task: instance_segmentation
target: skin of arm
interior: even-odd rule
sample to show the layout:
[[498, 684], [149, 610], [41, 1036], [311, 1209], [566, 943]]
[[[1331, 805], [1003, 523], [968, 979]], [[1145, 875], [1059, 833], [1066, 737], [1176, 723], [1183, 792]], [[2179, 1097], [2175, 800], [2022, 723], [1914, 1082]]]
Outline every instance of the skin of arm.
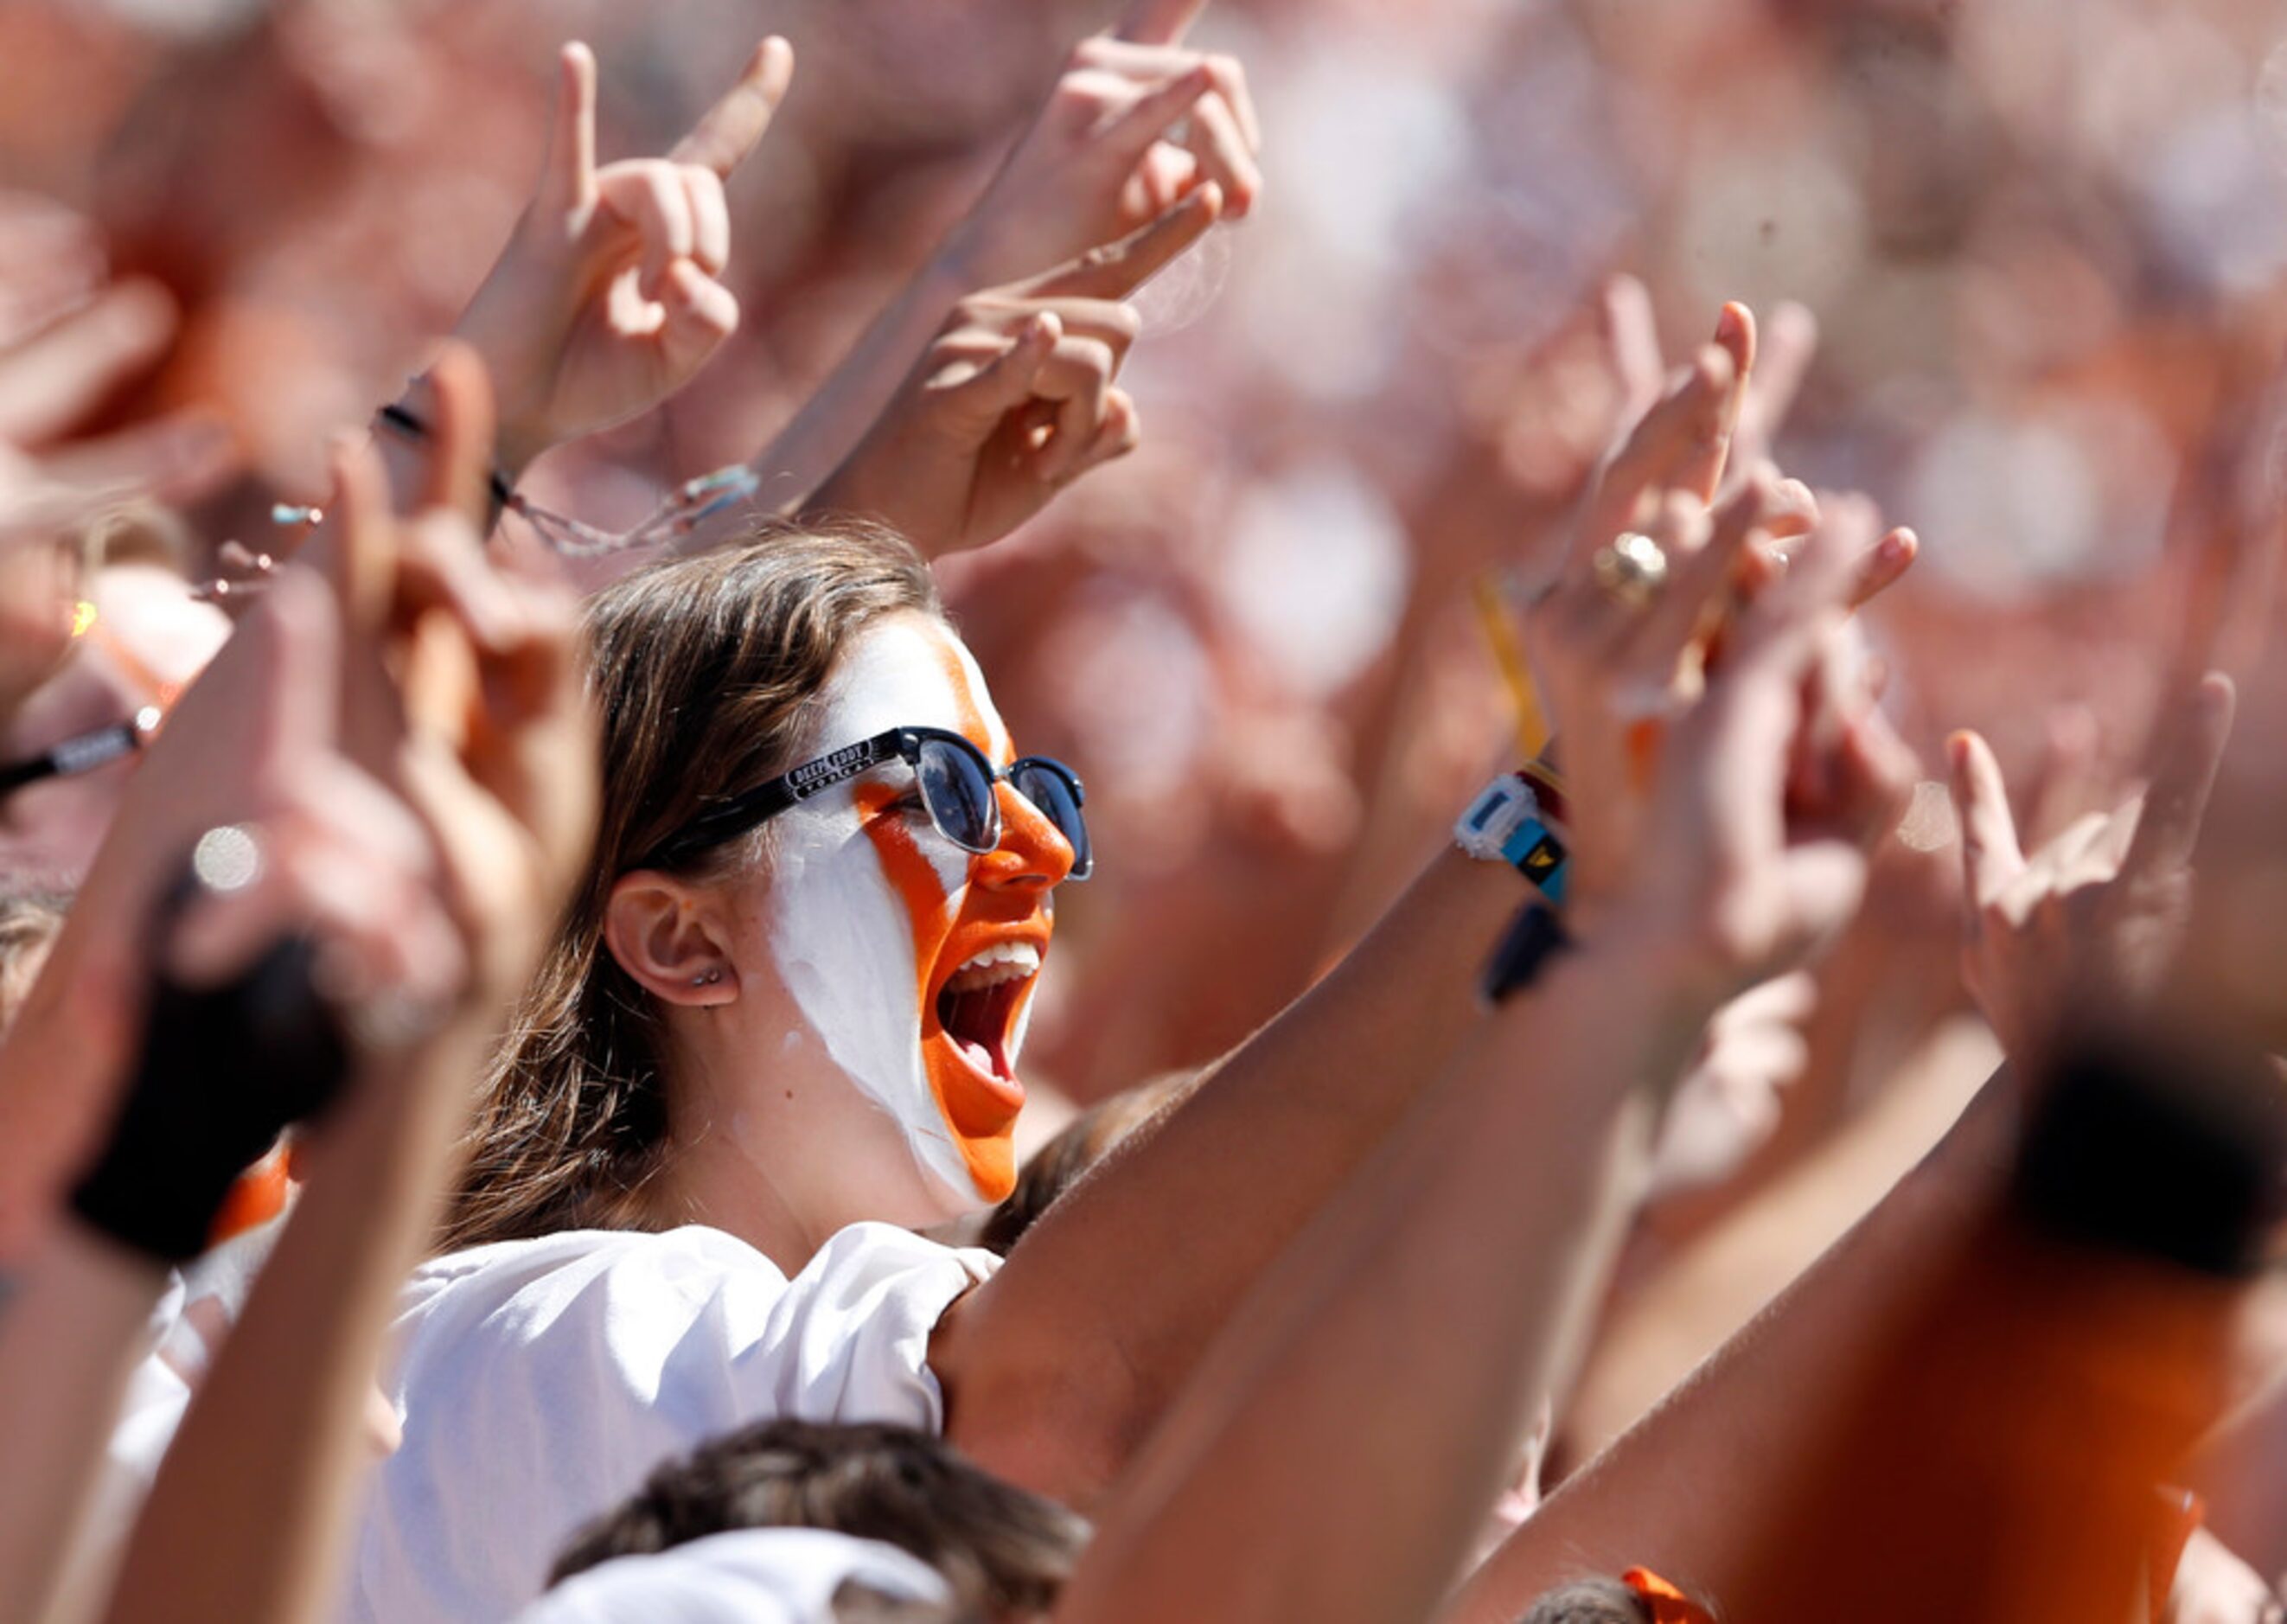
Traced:
[[1936, 1144], [1997, 1063], [1997, 1050], [1981, 1026], [1967, 1018], [1947, 1022], [1928, 1035], [1865, 1111], [1745, 1206], [1690, 1242], [1628, 1302], [1600, 1343], [1565, 1414], [1563, 1435], [1571, 1460], [1586, 1460], [1607, 1446], [1812, 1264]]
[[1582, 1575], [1646, 1565], [1696, 1594], [1721, 1596], [1749, 1554], [1740, 1535], [1754, 1515], [1744, 1503], [1759, 1462], [1797, 1459], [1831, 1415], [1843, 1381], [1887, 1335], [1894, 1305], [1925, 1295], [1989, 1211], [2014, 1142], [2014, 1087], [2001, 1073], [1931, 1155], [1800, 1279], [1645, 1417], [1548, 1499], [1470, 1579], [1444, 1616], [1457, 1624], [1508, 1624], [1544, 1591]]
[[[1101, 1490], [1141, 1441], [1231, 1306], [1312, 1212], [1381, 1141], [1480, 1025], [1475, 975], [1523, 892], [1508, 875], [1452, 852], [1437, 859], [1348, 959], [1220, 1066], [1179, 1109], [1143, 1130], [1040, 1222], [990, 1288], [962, 1300], [940, 1325], [930, 1359], [948, 1393], [947, 1437], [1001, 1476], [1084, 1501]], [[1127, 1282], [1120, 1293], [1089, 1292], [1092, 1381], [1074, 1382], [1068, 1343], [1030, 1328], [1069, 1315], [1075, 1287], [1110, 1277]]]
[[[930, 1359], [947, 1395], [946, 1436], [1000, 1474], [1080, 1506], [1090, 1502], [1140, 1444], [1254, 1279], [1345, 1182], [1451, 1062], [1476, 1025], [1475, 974], [1518, 895], [1509, 877], [1451, 852], [1438, 858], [1342, 963], [1227, 1059], [1182, 1106], [1142, 1130], [1045, 1217], [990, 1285], [957, 1303], [939, 1324]], [[1641, 497], [1688, 477], [1728, 419], [1737, 366], [1711, 349], [1635, 429], [1599, 483], [1590, 524], [1624, 525]], [[1611, 612], [1590, 578], [1585, 543], [1570, 582], [1582, 662], [1591, 666], [1611, 654], [1597, 616]], [[1602, 709], [1618, 677], [1571, 685], [1579, 704], [1561, 724], [1570, 739], [1625, 731]], [[1071, 1358], [1073, 1325], [1086, 1324], [1092, 1358]], [[1624, 791], [1587, 797], [1613, 806]], [[1618, 744], [1590, 762], [1625, 754]]]
[[[1641, 845], [1605, 851], [1611, 883], [1588, 899], [1584, 949], [1553, 966], [1535, 993], [1478, 1024], [1460, 1059], [1238, 1308], [1112, 1502], [1061, 1617], [1389, 1620], [1425, 1617], [1457, 1572], [1534, 1415], [1561, 1385], [1644, 1181], [1658, 1120], [1706, 1019], [1726, 999], [1846, 923], [1864, 887], [1864, 846], [1789, 825], [1783, 785], [1791, 749], [1808, 734], [1802, 679], [1831, 637], [1848, 561], [1840, 540], [1872, 520], [1856, 510], [1806, 554], [1792, 582], [1741, 614], [1732, 653], [1699, 697], [1668, 712], [1640, 810]], [[1660, 669], [1676, 664], [1754, 527], [1702, 532], [1695, 548], [1686, 522], [1673, 538], [1682, 572], [1661, 623], [1583, 593], [1568, 607], [1587, 646]], [[1820, 749], [1820, 768], [1856, 779], [1869, 747], [1852, 724]], [[1859, 843], [1879, 823], [1879, 799], [1853, 796]]]
[[[1546, 1588], [1581, 1572], [1642, 1564], [1701, 1594], [1721, 1596], [1753, 1579], [1748, 1532], [1759, 1530], [1758, 1462], [1801, 1461], [1843, 1397], [1844, 1371], [1863, 1370], [1892, 1332], [1900, 1304], [1924, 1300], [1995, 1204], [2015, 1145], [2022, 1089], [2005, 1066], [1925, 1161], [1809, 1271], [1659, 1406], [1550, 1499], [1476, 1573], [1452, 1614], [1467, 1624], [1508, 1620]], [[2070, 830], [2029, 858], [2021, 852], [2001, 773], [1982, 740], [1958, 734], [1951, 752], [1970, 914], [1964, 963], [1971, 986], [2014, 1064], [2040, 1053], [2076, 995], [2132, 1009], [2166, 964], [2183, 923], [2175, 907], [2230, 728], [2235, 694], [2228, 680], [2211, 674], [2177, 694], [2151, 749], [2148, 793], [2105, 820], [2093, 846]]]
[[[1651, 944], [1615, 945], [1554, 966], [1539, 987], [1480, 1026], [1452, 1073], [1426, 1094], [1398, 1133], [1272, 1268], [1208, 1356], [1128, 1478], [1057, 1611], [1059, 1624], [1190, 1617], [1377, 1620], [1424, 1616], [1445, 1590], [1514, 1459], [1510, 1443], [1562, 1377], [1604, 1279], [1643, 1178], [1662, 1085], [1674, 1080], [1708, 1010], [1664, 986]], [[1260, 1512], [1276, 1505], [1275, 1533]]]
[[0, 1318], [0, 1457], [8, 1463], [0, 1475], [0, 1615], [28, 1620], [41, 1618], [83, 1514], [130, 1374], [145, 1350], [142, 1334], [166, 1284], [165, 1268], [68, 1218], [50, 1230]]
[[370, 1075], [321, 1145], [313, 1175], [221, 1355], [194, 1397], [165, 1459], [131, 1544], [106, 1617], [115, 1624], [154, 1624], [154, 1620], [294, 1624], [321, 1615], [330, 1594], [340, 1541], [372, 1451], [360, 1424], [376, 1358], [406, 1271], [416, 1261], [442, 1199], [463, 1112], [459, 1084], [483, 1063], [485, 1034], [463, 1032], [428, 1048], [408, 1075]]
[[[464, 973], [432, 994], [443, 1018], [432, 1035], [408, 1048], [372, 1050], [337, 1117], [319, 1124], [308, 1185], [236, 1326], [178, 1430], [128, 1551], [107, 1616], [120, 1624], [206, 1620], [291, 1624], [320, 1616], [328, 1604], [368, 1448], [365, 1419], [377, 1357], [405, 1274], [422, 1254], [455, 1170], [455, 1143], [465, 1120], [467, 1079], [478, 1073], [590, 841], [595, 799], [593, 728], [582, 698], [574, 609], [567, 595], [484, 573], [474, 524], [491, 422], [480, 363], [455, 348], [438, 365], [440, 427], [423, 514], [392, 531], [378, 461], [342, 443], [336, 449], [336, 593], [355, 633], [341, 647], [344, 678], [389, 652], [401, 687], [378, 693], [346, 680], [346, 731], [429, 834], [434, 858], [423, 889], [453, 916], [449, 937], [427, 955], [454, 959]], [[303, 744], [305, 757], [331, 745], [332, 704]]]

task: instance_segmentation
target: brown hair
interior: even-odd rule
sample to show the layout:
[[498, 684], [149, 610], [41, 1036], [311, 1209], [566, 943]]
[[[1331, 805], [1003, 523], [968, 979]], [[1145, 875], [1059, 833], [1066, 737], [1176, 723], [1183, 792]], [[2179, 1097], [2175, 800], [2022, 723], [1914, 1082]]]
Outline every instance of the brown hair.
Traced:
[[1648, 1601], [1625, 1583], [1610, 1578], [1596, 1578], [1571, 1584], [1542, 1595], [1523, 1616], [1519, 1624], [1652, 1624], [1653, 1612]]
[[1043, 1215], [1138, 1129], [1194, 1090], [1202, 1074], [1197, 1068], [1175, 1070], [1113, 1095], [1075, 1117], [1027, 1160], [1010, 1194], [983, 1220], [972, 1242], [1005, 1258]]
[[[590, 678], [602, 721], [603, 799], [595, 858], [514, 1020], [470, 1129], [468, 1161], [439, 1241], [445, 1250], [584, 1227], [642, 1227], [641, 1192], [662, 1163], [669, 1129], [655, 1004], [602, 944], [605, 908], [615, 881], [702, 808], [783, 772], [803, 742], [812, 702], [851, 640], [874, 622], [898, 612], [941, 613], [933, 580], [921, 556], [891, 531], [860, 520], [768, 526], [745, 544], [639, 571], [600, 595], [589, 614]], [[754, 852], [747, 841], [693, 860], [692, 870], [728, 872]]]
[[1058, 1503], [989, 1475], [932, 1434], [890, 1423], [826, 1424], [779, 1418], [727, 1435], [654, 1470], [637, 1494], [576, 1533], [550, 1573], [551, 1585], [616, 1557], [651, 1554], [730, 1530], [770, 1527], [819, 1528], [893, 1545], [938, 1571], [964, 1613], [994, 1617], [1049, 1612], [1089, 1537], [1086, 1521]]

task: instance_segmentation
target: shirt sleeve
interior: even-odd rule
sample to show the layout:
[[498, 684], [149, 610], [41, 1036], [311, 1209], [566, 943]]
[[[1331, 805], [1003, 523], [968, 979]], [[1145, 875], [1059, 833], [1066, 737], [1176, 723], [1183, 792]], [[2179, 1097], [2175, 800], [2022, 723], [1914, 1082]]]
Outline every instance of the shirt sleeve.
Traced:
[[898, 1601], [949, 1604], [950, 1595], [940, 1576], [909, 1555], [888, 1545], [819, 1530], [768, 1528], [715, 1535], [655, 1555], [621, 1558], [575, 1576], [516, 1616], [514, 1624], [653, 1624], [662, 1619], [680, 1624], [834, 1624], [834, 1596], [846, 1584], [860, 1585]]
[[819, 1422], [891, 1422], [934, 1431], [942, 1425], [943, 1394], [927, 1363], [930, 1332], [946, 1308], [998, 1266], [991, 1254], [950, 1248], [889, 1224], [862, 1224], [841, 1232], [791, 1279], [735, 1237], [697, 1226], [659, 1234], [583, 1232], [479, 1249], [424, 1270], [400, 1325], [402, 1351], [392, 1384], [405, 1442], [386, 1467], [360, 1550], [358, 1616], [502, 1619], [536, 1595], [556, 1554], [581, 1524], [619, 1502], [664, 1460], [747, 1423], [786, 1416]]

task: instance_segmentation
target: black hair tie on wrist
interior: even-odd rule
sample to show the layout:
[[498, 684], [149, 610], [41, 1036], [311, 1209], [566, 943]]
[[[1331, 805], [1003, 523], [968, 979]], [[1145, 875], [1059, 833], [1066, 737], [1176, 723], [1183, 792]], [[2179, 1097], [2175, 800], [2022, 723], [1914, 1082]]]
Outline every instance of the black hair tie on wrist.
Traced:
[[1551, 960], [1574, 945], [1555, 910], [1537, 899], [1521, 911], [1492, 955], [1483, 977], [1482, 990], [1488, 1002], [1497, 1006], [1538, 980]]
[[[423, 420], [401, 404], [392, 402], [381, 408], [377, 414], [380, 419], [412, 439], [423, 441], [433, 440], [432, 431]], [[503, 512], [514, 504], [514, 488], [496, 465], [487, 471], [487, 480], [492, 505], [489, 521], [496, 525]]]

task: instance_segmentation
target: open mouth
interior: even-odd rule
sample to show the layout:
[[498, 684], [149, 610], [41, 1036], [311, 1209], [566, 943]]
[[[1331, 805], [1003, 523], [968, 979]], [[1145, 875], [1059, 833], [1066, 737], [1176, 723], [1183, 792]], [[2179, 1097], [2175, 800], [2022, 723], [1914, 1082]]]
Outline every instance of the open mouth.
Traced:
[[1004, 1083], [1014, 1083], [1017, 1029], [1025, 998], [1042, 963], [1041, 950], [1033, 942], [1003, 939], [968, 956], [943, 984], [935, 1000], [938, 1027], [963, 1059], [977, 1073]]

